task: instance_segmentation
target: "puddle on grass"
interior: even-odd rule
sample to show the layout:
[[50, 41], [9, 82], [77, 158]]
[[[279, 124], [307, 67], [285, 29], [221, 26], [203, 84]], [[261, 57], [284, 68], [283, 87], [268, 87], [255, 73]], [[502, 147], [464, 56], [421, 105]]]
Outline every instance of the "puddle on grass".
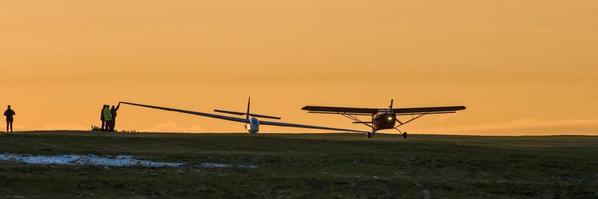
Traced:
[[177, 162], [162, 162], [138, 159], [130, 155], [108, 156], [86, 155], [55, 155], [51, 156], [41, 155], [29, 155], [7, 154], [0, 154], [0, 161], [24, 163], [34, 165], [54, 165], [77, 166], [90, 166], [113, 167], [132, 167], [155, 168], [179, 168], [183, 167], [202, 168], [237, 168], [254, 169], [258, 167], [254, 165], [239, 165], [237, 166], [229, 164], [215, 163], [201, 163], [193, 164]]

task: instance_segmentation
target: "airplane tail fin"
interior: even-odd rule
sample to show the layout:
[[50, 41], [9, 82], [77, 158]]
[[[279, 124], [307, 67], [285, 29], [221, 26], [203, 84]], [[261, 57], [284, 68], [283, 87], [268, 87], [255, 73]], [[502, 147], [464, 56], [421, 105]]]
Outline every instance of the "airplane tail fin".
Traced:
[[246, 115], [246, 120], [249, 121], [249, 118], [251, 114], [250, 113], [251, 97], [249, 97], [248, 100]]

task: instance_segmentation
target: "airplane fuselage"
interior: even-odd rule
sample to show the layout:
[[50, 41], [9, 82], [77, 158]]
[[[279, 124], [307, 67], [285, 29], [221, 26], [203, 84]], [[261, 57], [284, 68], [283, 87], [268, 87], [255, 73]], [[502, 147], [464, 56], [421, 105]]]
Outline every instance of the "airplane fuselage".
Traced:
[[258, 134], [260, 129], [260, 127], [259, 129], [260, 123], [258, 119], [254, 117], [253, 117], [249, 119], [249, 123], [245, 125], [245, 127], [249, 134]]
[[372, 116], [372, 128], [373, 132], [375, 132], [379, 130], [389, 129], [393, 129], [395, 128], [397, 117], [396, 119], [396, 114], [391, 112], [382, 111]]

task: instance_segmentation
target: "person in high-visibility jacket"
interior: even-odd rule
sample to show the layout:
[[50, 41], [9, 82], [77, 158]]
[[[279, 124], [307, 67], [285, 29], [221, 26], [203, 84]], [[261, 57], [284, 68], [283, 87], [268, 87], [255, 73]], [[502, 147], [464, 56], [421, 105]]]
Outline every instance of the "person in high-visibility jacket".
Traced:
[[108, 105], [104, 110], [103, 108], [103, 115], [104, 119], [106, 122], [106, 129], [104, 130], [109, 130], [113, 119], [113, 117], [110, 109]]
[[106, 110], [108, 107], [108, 105], [103, 105], [103, 106], [100, 112], [100, 119], [102, 123], [101, 130], [104, 131], [108, 129], [106, 121], [104, 117], [105, 108]]

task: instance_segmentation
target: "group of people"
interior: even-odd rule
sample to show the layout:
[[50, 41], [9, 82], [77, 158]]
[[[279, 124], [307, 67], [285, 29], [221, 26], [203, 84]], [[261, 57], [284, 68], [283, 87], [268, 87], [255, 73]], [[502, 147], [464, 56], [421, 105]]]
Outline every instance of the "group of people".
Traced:
[[13, 132], [13, 127], [14, 115], [16, 115], [15, 111], [11, 109], [11, 107], [12, 106], [8, 105], [7, 109], [4, 113], [4, 115], [6, 118], [6, 132]]
[[[110, 107], [109, 105], [104, 105], [102, 108], [100, 117], [102, 122], [102, 127], [100, 128], [104, 131], [115, 131], [117, 112], [120, 107], [120, 102], [116, 107], [114, 106]], [[4, 115], [6, 118], [6, 132], [13, 132], [13, 127], [14, 117], [16, 113], [11, 107], [11, 105], [8, 105], [7, 110], [5, 110]]]
[[104, 131], [111, 131], [111, 132], [115, 131], [117, 112], [120, 106], [120, 102], [116, 107], [114, 106], [110, 107], [109, 105], [105, 105], [103, 106], [100, 114], [101, 115], [100, 117], [102, 124], [101, 130]]

